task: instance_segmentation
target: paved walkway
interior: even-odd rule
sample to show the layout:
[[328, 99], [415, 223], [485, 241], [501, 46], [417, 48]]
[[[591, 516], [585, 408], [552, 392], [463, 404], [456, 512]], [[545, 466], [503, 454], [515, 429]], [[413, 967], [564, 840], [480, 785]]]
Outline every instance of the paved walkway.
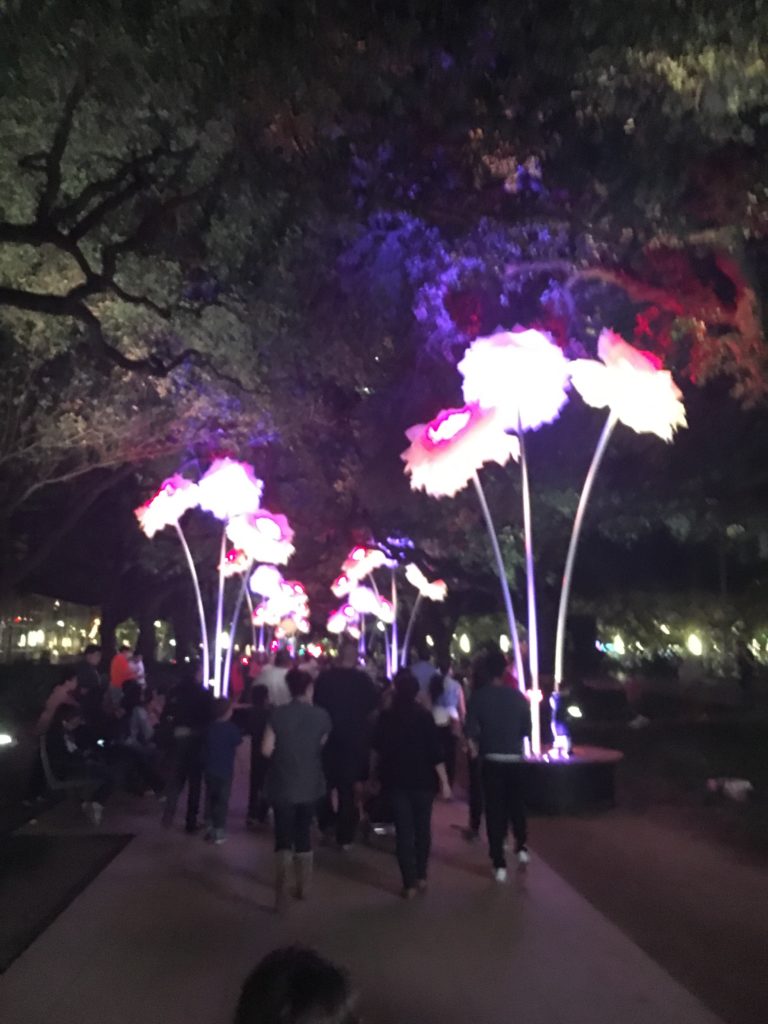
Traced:
[[[315, 898], [280, 920], [270, 911], [272, 859], [268, 837], [255, 837], [242, 830], [242, 791], [233, 800], [231, 841], [219, 848], [159, 827], [156, 805], [146, 800], [106, 816], [104, 830], [136, 832], [136, 838], [0, 979], [0, 1018], [10, 1024], [228, 1024], [241, 982], [263, 953], [284, 943], [308, 943], [347, 967], [361, 992], [365, 1024], [689, 1024], [719, 1024], [717, 1018], [535, 856], [527, 872], [502, 888], [491, 881], [483, 847], [466, 847], [455, 828], [465, 817], [464, 805], [441, 805], [437, 813], [436, 846], [429, 893], [407, 905], [395, 897], [398, 883], [394, 858], [380, 850], [357, 848], [348, 853], [320, 850]], [[36, 827], [55, 830], [57, 814]]]

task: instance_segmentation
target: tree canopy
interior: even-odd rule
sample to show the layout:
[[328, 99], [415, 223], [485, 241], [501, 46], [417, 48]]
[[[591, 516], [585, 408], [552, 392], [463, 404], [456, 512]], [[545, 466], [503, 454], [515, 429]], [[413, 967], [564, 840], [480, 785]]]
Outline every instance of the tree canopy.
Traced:
[[[761, 297], [766, 275], [768, 77], [765, 72], [768, 9], [758, 0], [729, 9], [710, 0], [682, 3], [652, 0], [620, 12], [609, 2], [375, 2], [147, 0], [17, 1], [4, 4], [0, 42], [0, 330], [4, 376], [0, 478], [8, 530], [18, 539], [2, 571], [11, 584], [20, 581], [34, 539], [28, 532], [30, 502], [49, 502], [54, 518], [59, 482], [83, 477], [83, 496], [119, 469], [228, 451], [253, 459], [266, 476], [272, 502], [297, 520], [301, 565], [323, 577], [354, 531], [405, 531], [432, 557], [480, 581], [484, 550], [466, 542], [477, 520], [469, 500], [435, 504], [409, 493], [398, 460], [404, 429], [460, 398], [455, 365], [470, 339], [522, 323], [547, 329], [570, 356], [590, 353], [605, 324], [661, 356], [698, 405], [689, 439], [670, 451], [625, 437], [607, 466], [612, 486], [600, 497], [594, 520], [604, 534], [631, 538], [659, 521], [673, 532], [713, 536], [736, 524], [756, 538], [764, 527], [745, 475], [761, 463], [761, 413], [738, 411], [762, 403], [768, 380]], [[544, 548], [558, 549], [596, 423], [593, 413], [573, 409], [566, 431], [546, 430], [535, 441]], [[518, 543], [514, 482], [490, 476], [512, 556]], [[732, 424], [718, 445], [713, 410]], [[637, 455], [647, 460], [642, 489], [637, 487]]]

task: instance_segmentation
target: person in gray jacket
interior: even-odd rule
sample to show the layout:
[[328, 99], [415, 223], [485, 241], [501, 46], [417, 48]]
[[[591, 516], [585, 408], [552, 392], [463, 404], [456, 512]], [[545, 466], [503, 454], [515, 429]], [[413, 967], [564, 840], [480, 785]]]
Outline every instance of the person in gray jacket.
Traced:
[[503, 883], [508, 878], [504, 845], [509, 825], [512, 829], [518, 863], [527, 865], [529, 858], [527, 847], [527, 824], [523, 785], [523, 749], [525, 736], [530, 736], [531, 718], [528, 701], [520, 691], [506, 686], [504, 680], [506, 662], [499, 648], [490, 648], [478, 657], [473, 667], [477, 686], [469, 702], [466, 725], [466, 733], [472, 755], [481, 759], [481, 774], [489, 849], [496, 880]]

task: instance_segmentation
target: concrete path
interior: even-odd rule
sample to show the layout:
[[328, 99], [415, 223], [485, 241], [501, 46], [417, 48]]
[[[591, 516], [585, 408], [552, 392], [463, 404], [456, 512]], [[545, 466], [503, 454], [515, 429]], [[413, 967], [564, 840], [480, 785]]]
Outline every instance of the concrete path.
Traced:
[[[441, 805], [437, 813], [435, 853], [428, 894], [408, 904], [399, 900], [395, 858], [376, 849], [356, 848], [346, 854], [332, 850], [319, 851], [316, 894], [308, 905], [294, 904], [286, 919], [277, 919], [270, 909], [272, 860], [269, 839], [244, 832], [241, 786], [232, 807], [230, 841], [220, 848], [160, 827], [155, 803], [143, 800], [107, 815], [104, 830], [136, 832], [136, 838], [0, 979], [0, 1020], [13, 1024], [228, 1024], [243, 979], [265, 952], [285, 943], [310, 944], [348, 968], [361, 993], [365, 1024], [719, 1024], [716, 1017], [535, 856], [528, 870], [503, 887], [491, 882], [483, 847], [466, 847], [454, 826], [464, 822], [464, 805]], [[56, 814], [36, 827], [55, 830]]]

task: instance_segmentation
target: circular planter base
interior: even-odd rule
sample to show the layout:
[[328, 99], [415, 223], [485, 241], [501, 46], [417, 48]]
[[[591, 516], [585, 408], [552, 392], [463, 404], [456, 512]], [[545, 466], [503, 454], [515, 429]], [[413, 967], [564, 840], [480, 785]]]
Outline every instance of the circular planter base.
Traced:
[[526, 762], [526, 801], [530, 812], [534, 814], [572, 814], [609, 808], [615, 805], [615, 780], [616, 768], [623, 756], [619, 751], [594, 747], [575, 747], [571, 757], [566, 760], [531, 760]]

